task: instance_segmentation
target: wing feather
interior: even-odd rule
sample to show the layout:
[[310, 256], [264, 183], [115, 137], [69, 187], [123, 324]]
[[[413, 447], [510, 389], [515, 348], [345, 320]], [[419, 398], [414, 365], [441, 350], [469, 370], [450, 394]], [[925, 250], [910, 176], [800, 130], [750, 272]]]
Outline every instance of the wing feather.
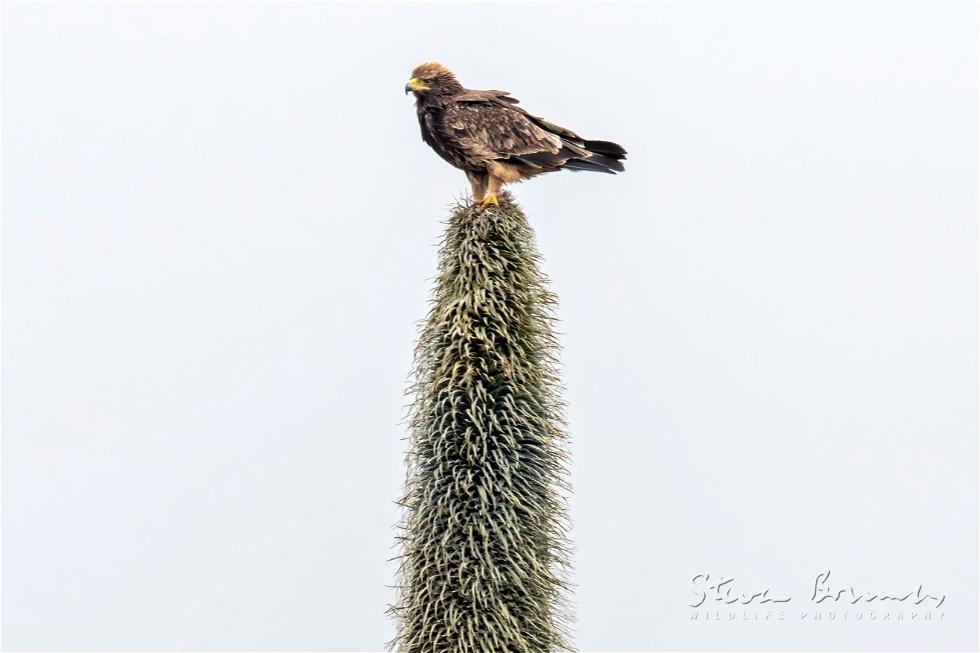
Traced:
[[451, 105], [445, 115], [445, 123], [460, 146], [468, 155], [481, 159], [500, 160], [522, 155], [545, 152], [556, 153], [562, 149], [561, 138], [537, 125], [523, 113], [496, 102], [467, 100]]
[[625, 152], [619, 145], [602, 141], [587, 141], [570, 130], [528, 113], [518, 105], [518, 100], [505, 91], [467, 89], [453, 96], [445, 115], [445, 124], [467, 157], [477, 164], [491, 161], [510, 160], [524, 166], [529, 174], [566, 168], [610, 172], [624, 170], [620, 159], [625, 158]]

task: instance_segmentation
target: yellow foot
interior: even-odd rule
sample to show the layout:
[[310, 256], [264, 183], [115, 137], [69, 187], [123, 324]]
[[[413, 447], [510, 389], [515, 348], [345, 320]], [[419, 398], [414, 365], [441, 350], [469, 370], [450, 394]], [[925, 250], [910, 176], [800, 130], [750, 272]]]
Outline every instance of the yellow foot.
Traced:
[[499, 203], [496, 194], [488, 194], [481, 202], [477, 203], [477, 207], [482, 210], [491, 205], [499, 208]]

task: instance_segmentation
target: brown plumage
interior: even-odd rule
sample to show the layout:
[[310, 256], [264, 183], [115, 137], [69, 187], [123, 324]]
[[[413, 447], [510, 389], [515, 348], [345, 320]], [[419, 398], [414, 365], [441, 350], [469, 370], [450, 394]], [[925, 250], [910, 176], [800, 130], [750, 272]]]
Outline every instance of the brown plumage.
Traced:
[[618, 144], [606, 141], [586, 140], [569, 130], [532, 115], [517, 106], [518, 102], [505, 91], [465, 89], [458, 81], [453, 73], [439, 63], [424, 63], [415, 68], [405, 88], [406, 93], [413, 91], [423, 140], [448, 162], [466, 173], [472, 187], [474, 201], [482, 205], [497, 204], [497, 194], [503, 184], [522, 180], [544, 173], [567, 169], [600, 171], [614, 174], [625, 169], [622, 162], [627, 152]]

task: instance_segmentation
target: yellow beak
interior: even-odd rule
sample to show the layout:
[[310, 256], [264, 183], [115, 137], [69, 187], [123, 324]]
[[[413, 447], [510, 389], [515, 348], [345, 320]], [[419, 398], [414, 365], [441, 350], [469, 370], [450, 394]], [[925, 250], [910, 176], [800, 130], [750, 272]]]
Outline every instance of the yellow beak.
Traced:
[[414, 92], [419, 92], [423, 91], [428, 90], [428, 87], [423, 84], [416, 78], [412, 78], [406, 83], [405, 88], [405, 93]]

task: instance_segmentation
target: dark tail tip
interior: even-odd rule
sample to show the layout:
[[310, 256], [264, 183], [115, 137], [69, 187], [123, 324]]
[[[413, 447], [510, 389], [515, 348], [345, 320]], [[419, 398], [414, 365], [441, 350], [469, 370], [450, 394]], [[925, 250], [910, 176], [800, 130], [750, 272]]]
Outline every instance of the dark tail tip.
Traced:
[[621, 160], [626, 158], [627, 151], [618, 144], [609, 141], [593, 140], [584, 140], [584, 147], [592, 152], [603, 155], [616, 160]]
[[600, 154], [592, 153], [591, 156], [580, 158], [573, 158], [568, 160], [562, 167], [567, 169], [576, 170], [584, 170], [602, 172], [613, 174], [624, 171], [625, 167], [619, 160]]

